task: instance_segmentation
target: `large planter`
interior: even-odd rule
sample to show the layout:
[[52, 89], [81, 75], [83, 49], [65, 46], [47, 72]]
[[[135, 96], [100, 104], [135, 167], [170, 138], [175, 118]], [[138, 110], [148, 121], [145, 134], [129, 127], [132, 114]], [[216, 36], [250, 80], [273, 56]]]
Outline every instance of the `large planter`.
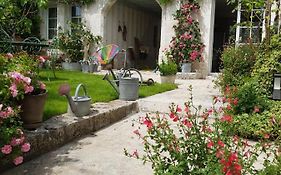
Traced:
[[98, 65], [96, 64], [83, 64], [82, 62], [81, 66], [82, 68], [82, 72], [89, 73], [97, 72], [98, 68]]
[[163, 83], [167, 83], [174, 84], [175, 83], [176, 75], [171, 75], [167, 76], [160, 76], [161, 80], [162, 85]]
[[182, 68], [182, 73], [190, 73], [191, 71], [191, 63], [182, 63], [181, 70]]
[[45, 93], [36, 95], [25, 95], [23, 101], [21, 108], [22, 108], [22, 111], [20, 115], [23, 122], [23, 124], [24, 128], [29, 129], [35, 129], [41, 126], [43, 119], [43, 115], [44, 107], [47, 96], [47, 90]]
[[81, 71], [81, 64], [77, 62], [63, 62], [62, 64], [62, 68], [65, 70], [76, 71]]

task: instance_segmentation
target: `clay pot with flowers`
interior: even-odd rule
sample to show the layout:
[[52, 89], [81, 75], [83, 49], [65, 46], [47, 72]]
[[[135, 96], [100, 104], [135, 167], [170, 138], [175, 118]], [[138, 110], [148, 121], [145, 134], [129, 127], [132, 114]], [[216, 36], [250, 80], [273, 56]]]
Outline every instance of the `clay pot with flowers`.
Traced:
[[20, 115], [23, 122], [23, 124], [24, 128], [29, 129], [33, 129], [37, 128], [42, 125], [44, 107], [47, 96], [47, 91], [45, 87], [45, 84], [38, 80], [34, 77], [31, 76], [32, 78], [25, 76], [18, 72], [11, 72], [8, 74], [12, 80], [12, 84], [10, 88], [9, 88], [11, 92], [13, 97], [15, 97], [19, 95], [23, 95], [23, 99], [21, 102], [21, 111]]

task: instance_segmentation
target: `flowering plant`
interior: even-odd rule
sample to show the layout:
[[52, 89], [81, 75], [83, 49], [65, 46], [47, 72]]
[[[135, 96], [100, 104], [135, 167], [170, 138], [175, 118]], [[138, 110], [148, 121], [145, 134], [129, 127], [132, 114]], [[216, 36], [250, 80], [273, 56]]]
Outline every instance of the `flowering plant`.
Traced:
[[[140, 155], [136, 149], [133, 153], [129, 153], [125, 148], [125, 155], [135, 158], [141, 159], [145, 162], [151, 162], [155, 174], [203, 174], [207, 175], [211, 174], [222, 175], [256, 174], [258, 171], [253, 165], [257, 160], [258, 156], [263, 152], [267, 152], [264, 164], [268, 163], [269, 152], [269, 148], [276, 152], [275, 147], [271, 146], [265, 137], [260, 143], [251, 143], [247, 140], [231, 134], [231, 128], [226, 127], [233, 121], [232, 109], [230, 104], [237, 104], [235, 99], [221, 97], [214, 97], [213, 107], [207, 110], [203, 110], [202, 107], [195, 107], [193, 103], [193, 98], [191, 93], [191, 101], [186, 103], [183, 109], [173, 103], [170, 108], [171, 111], [169, 115], [163, 114], [148, 115], [140, 118], [138, 122], [141, 124], [138, 129], [133, 132], [141, 139], [144, 145], [144, 155]], [[143, 134], [141, 130], [144, 126], [147, 131]]]
[[23, 161], [23, 153], [30, 151], [30, 144], [26, 142], [24, 134], [22, 131], [22, 123], [19, 116], [20, 110], [20, 104], [23, 99], [25, 95], [31, 94], [31, 95], [43, 93], [46, 91], [45, 85], [40, 81], [38, 79], [37, 72], [39, 60], [28, 55], [24, 53], [13, 55], [12, 54], [0, 55], [0, 85], [1, 83], [0, 92], [0, 168], [3, 162], [4, 163], [11, 160], [15, 165], [20, 165]]
[[183, 3], [180, 8], [181, 9], [177, 10], [175, 16], [174, 14], [174, 19], [178, 21], [177, 25], [174, 25], [173, 27], [175, 31], [176, 36], [172, 38], [171, 43], [170, 41], [169, 49], [165, 50], [165, 54], [169, 57], [174, 58], [177, 63], [186, 62], [202, 61], [203, 59], [202, 53], [204, 49], [204, 45], [201, 40], [201, 36], [199, 26], [199, 22], [194, 19], [192, 15], [197, 12], [200, 8], [198, 3], [195, 1], [191, 1], [188, 3]]

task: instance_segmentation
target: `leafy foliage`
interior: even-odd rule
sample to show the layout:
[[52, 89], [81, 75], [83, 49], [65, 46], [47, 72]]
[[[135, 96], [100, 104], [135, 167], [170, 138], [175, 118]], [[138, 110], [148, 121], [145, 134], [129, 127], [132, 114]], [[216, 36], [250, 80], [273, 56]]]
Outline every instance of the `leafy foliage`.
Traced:
[[101, 36], [95, 36], [86, 28], [85, 24], [81, 23], [81, 24], [70, 23], [72, 31], [68, 30], [64, 32], [59, 32], [58, 36], [53, 40], [54, 47], [62, 51], [65, 55], [65, 60], [69, 62], [76, 62], [83, 59], [83, 53], [82, 51], [85, 43], [94, 45], [99, 44], [101, 40]]
[[[12, 38], [15, 38], [15, 36], [20, 36], [24, 37], [31, 34], [31, 31], [34, 35], [34, 32], [40, 28], [38, 15], [38, 9], [46, 6], [48, 1], [46, 0], [6, 0], [4, 1], [0, 1], [0, 29], [2, 29], [8, 33]], [[37, 27], [33, 25], [38, 24]]]
[[272, 37], [270, 46], [268, 50], [264, 44], [261, 47], [255, 64], [253, 68], [252, 75], [252, 77], [254, 77], [258, 80], [260, 87], [258, 88], [262, 88], [268, 95], [271, 95], [273, 83], [272, 85], [273, 77], [274, 73], [280, 72], [281, 70], [281, 62], [280, 64], [281, 58], [281, 42], [280, 35], [276, 35]]
[[[268, 145], [268, 140], [261, 140], [261, 143], [250, 146], [246, 139], [242, 139], [235, 135], [233, 136], [229, 135], [233, 132], [231, 125], [233, 121], [232, 109], [228, 108], [233, 99], [226, 97], [220, 98], [214, 96], [214, 105], [211, 109], [204, 110], [200, 107], [195, 107], [192, 100], [193, 98], [191, 94], [190, 101], [186, 102], [183, 109], [179, 106], [174, 104], [170, 105], [170, 114], [148, 114], [144, 117], [140, 117], [136, 122], [141, 125], [133, 132], [143, 143], [144, 151], [143, 155], [140, 155], [137, 150], [130, 153], [125, 148], [124, 153], [129, 157], [143, 160], [144, 163], [151, 162], [153, 170], [155, 175], [190, 174], [196, 174], [205, 175], [214, 174], [218, 175], [229, 174], [237, 175], [246, 174], [257, 174], [257, 169], [253, 166], [259, 156], [265, 151], [271, 149], [276, 152], [276, 148], [263, 145]], [[211, 116], [215, 119], [211, 123], [209, 118]], [[267, 157], [272, 154], [268, 151]], [[262, 163], [266, 164], [267, 160]]]
[[245, 44], [247, 45], [242, 45], [237, 47], [233, 46], [230, 46], [224, 49], [222, 56], [223, 68], [222, 73], [219, 78], [216, 82], [216, 86], [217, 84], [223, 92], [226, 86], [237, 86], [242, 85], [247, 78], [250, 77], [257, 55], [257, 48], [251, 44]]
[[233, 95], [233, 97], [237, 98], [238, 100], [237, 106], [236, 104], [234, 107], [234, 113], [236, 114], [240, 114], [245, 113], [250, 114], [256, 111], [255, 110], [255, 109], [259, 108], [259, 111], [263, 111], [263, 110], [267, 109], [267, 96], [263, 95], [265, 94], [263, 91], [259, 90], [259, 85], [257, 81], [253, 79], [250, 80], [244, 83], [246, 84], [241, 85]]
[[172, 75], [176, 75], [177, 71], [177, 64], [171, 60], [169, 60], [166, 62], [162, 60], [162, 62], [159, 66], [159, 70], [161, 75], [164, 76]]

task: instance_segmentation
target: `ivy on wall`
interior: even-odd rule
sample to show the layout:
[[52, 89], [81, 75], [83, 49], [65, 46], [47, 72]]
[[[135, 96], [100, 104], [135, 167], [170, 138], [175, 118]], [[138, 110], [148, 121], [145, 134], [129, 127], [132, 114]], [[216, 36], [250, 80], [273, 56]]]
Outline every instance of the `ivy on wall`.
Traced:
[[96, 0], [58, 0], [58, 2], [68, 4], [75, 4], [84, 5], [89, 4], [95, 1]]

